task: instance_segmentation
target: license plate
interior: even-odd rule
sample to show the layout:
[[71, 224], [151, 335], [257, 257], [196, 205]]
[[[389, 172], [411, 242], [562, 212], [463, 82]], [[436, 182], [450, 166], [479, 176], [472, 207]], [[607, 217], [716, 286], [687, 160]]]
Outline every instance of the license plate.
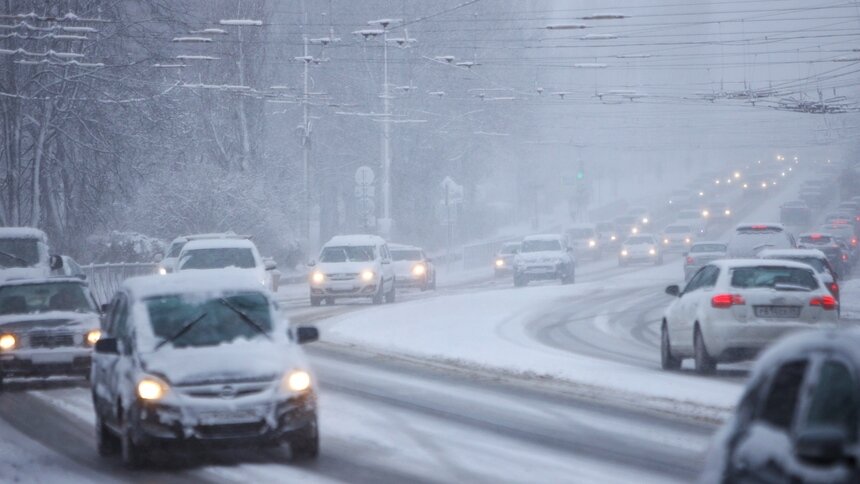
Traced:
[[799, 318], [802, 309], [798, 306], [756, 306], [754, 309], [756, 317], [765, 318]]
[[355, 289], [353, 282], [349, 281], [350, 282], [332, 282], [329, 288], [334, 291], [351, 291]]
[[206, 424], [216, 424], [239, 423], [255, 422], [261, 419], [257, 411], [250, 409], [246, 410], [226, 411], [213, 411], [202, 413], [200, 415], [200, 421]]

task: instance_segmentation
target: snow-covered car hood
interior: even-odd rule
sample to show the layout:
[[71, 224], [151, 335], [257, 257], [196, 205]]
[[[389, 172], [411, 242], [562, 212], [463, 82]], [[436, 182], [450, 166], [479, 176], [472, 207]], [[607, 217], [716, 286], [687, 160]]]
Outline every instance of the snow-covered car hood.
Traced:
[[94, 329], [99, 327], [99, 315], [96, 313], [87, 313], [64, 311], [51, 311], [40, 313], [8, 315], [0, 316], [0, 331], [19, 332], [23, 332], [40, 329], [55, 329], [84, 330]]
[[8, 280], [19, 279], [25, 279], [44, 278], [50, 276], [50, 267], [38, 265], [36, 266], [27, 267], [17, 268], [19, 267], [11, 268], [0, 267], [0, 282]]
[[559, 251], [541, 251], [537, 252], [518, 253], [515, 258], [516, 263], [526, 263], [524, 264], [533, 263], [554, 262], [566, 258], [567, 254]]
[[367, 262], [349, 262], [327, 263], [320, 262], [314, 269], [322, 272], [325, 274], [336, 274], [355, 273], [357, 274], [364, 270], [368, 270], [379, 271], [378, 264], [374, 261], [369, 261]]
[[168, 382], [174, 385], [216, 383], [250, 379], [259, 380], [279, 378], [287, 371], [295, 367], [302, 368], [306, 366], [298, 351], [287, 344], [274, 343], [264, 339], [256, 338], [252, 340], [242, 340], [231, 343], [214, 346], [174, 348], [168, 344], [160, 349], [140, 354], [144, 371], [167, 378]]

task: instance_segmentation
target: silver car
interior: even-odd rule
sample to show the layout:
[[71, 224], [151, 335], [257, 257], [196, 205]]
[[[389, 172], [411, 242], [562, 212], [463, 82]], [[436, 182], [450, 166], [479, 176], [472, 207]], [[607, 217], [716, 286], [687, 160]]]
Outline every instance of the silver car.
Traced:
[[684, 267], [685, 275], [685, 281], [689, 280], [701, 267], [715, 260], [726, 258], [727, 254], [727, 244], [720, 242], [712, 242], [697, 242], [692, 245], [686, 254]]

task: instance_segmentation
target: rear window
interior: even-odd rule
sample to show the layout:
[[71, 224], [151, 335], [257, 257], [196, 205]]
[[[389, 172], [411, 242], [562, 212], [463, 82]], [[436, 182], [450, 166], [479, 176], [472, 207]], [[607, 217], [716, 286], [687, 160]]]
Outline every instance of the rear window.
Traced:
[[724, 244], [700, 244], [692, 246], [690, 252], [696, 253], [715, 252], [725, 252], [728, 247]]
[[811, 290], [818, 288], [818, 284], [812, 270], [789, 267], [771, 266], [758, 266], [756, 267], [748, 267], [736, 268], [731, 271], [731, 283], [732, 287], [741, 288], [772, 288], [779, 284], [789, 285], [802, 287]]
[[833, 238], [828, 235], [811, 235], [809, 236], [801, 236], [799, 240], [801, 244], [814, 245], [829, 245], [833, 243]]
[[768, 257], [771, 259], [782, 259], [800, 262], [809, 265], [814, 268], [816, 272], [821, 273], [825, 271], [824, 261], [820, 259], [813, 257]]
[[522, 252], [530, 252], [553, 251], [561, 251], [561, 243], [557, 240], [550, 239], [544, 240], [536, 239], [534, 240], [525, 240], [522, 244]]
[[422, 253], [418, 250], [390, 250], [393, 261], [417, 261], [422, 260]]
[[759, 251], [767, 248], [780, 249], [786, 249], [793, 248], [790, 239], [781, 230], [776, 232], [772, 231], [764, 231], [740, 232], [734, 235], [728, 246], [730, 254], [735, 257], [755, 257]]
[[0, 268], [29, 267], [39, 263], [39, 241], [34, 238], [0, 238]]

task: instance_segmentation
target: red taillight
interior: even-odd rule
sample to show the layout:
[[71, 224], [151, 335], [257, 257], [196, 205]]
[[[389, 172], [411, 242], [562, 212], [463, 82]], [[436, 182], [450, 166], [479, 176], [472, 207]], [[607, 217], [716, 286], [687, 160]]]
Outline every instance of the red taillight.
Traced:
[[821, 234], [812, 234], [810, 237], [811, 239], [816, 240], [821, 239]]
[[848, 255], [846, 254], [842, 254], [842, 260], [844, 261], [848, 261]]
[[858, 239], [856, 238], [852, 238], [851, 243], [852, 246], [857, 246], [858, 242]]
[[856, 221], [860, 221], [860, 216], [856, 216], [855, 219]]
[[695, 259], [692, 257], [688, 256], [686, 259], [686, 264], [688, 265], [692, 265], [695, 263]]
[[823, 296], [810, 299], [810, 306], [820, 306], [824, 310], [834, 310], [837, 305], [836, 299], [831, 296]]
[[753, 225], [752, 224], [751, 229], [758, 230], [764, 230], [770, 228], [766, 225]]
[[839, 287], [838, 283], [834, 282], [833, 282], [828, 285], [828, 286], [831, 293], [836, 297], [838, 297], [839, 291]]
[[728, 308], [734, 305], [745, 305], [745, 300], [742, 295], [738, 294], [719, 294], [712, 297], [711, 301], [712, 307], [717, 308]]

